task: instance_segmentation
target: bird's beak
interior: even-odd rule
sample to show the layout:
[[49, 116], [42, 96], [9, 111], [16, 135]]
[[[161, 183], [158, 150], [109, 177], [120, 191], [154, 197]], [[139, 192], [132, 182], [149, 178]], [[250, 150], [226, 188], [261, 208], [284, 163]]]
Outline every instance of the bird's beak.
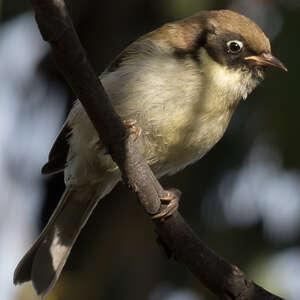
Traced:
[[275, 57], [271, 54], [267, 53], [264, 53], [258, 56], [251, 56], [245, 57], [245, 60], [248, 61], [254, 65], [259, 66], [266, 66], [264, 67], [271, 66], [280, 69], [286, 72], [288, 71], [288, 70], [280, 60]]

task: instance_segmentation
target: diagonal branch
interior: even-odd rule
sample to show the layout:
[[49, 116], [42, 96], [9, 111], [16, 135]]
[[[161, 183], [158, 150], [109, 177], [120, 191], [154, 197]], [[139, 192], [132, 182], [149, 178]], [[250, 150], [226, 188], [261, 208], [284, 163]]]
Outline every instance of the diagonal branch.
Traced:
[[[118, 165], [126, 182], [136, 192], [141, 203], [148, 214], [155, 214], [161, 210], [160, 198], [164, 196], [165, 192], [153, 174], [145, 160], [136, 148], [131, 138], [125, 139], [125, 131], [122, 121], [113, 108], [98, 78], [88, 62], [83, 48], [76, 33], [63, 0], [32, 0], [37, 22], [43, 38], [51, 44], [53, 54], [58, 67], [83, 105], [100, 137], [108, 149], [113, 159]], [[218, 256], [201, 242], [177, 211], [170, 217], [163, 221], [154, 221], [162, 243], [172, 254], [176, 260], [185, 264], [203, 284], [221, 299], [236, 300], [283, 300], [280, 297], [273, 295], [251, 281], [236, 267]]]
[[137, 193], [146, 210], [149, 214], [153, 214], [157, 213], [160, 207], [160, 198], [164, 196], [164, 191], [157, 181], [148, 165], [137, 149], [133, 145], [133, 139], [125, 139], [125, 129], [121, 120], [113, 108], [98, 78], [87, 60], [84, 50], [75, 31], [71, 20], [66, 9], [64, 1], [57, 0], [45, 1], [33, 0], [32, 3], [35, 9], [37, 22], [43, 38], [51, 44], [54, 57], [57, 65], [72, 89], [80, 100], [88, 114], [93, 124], [110, 153], [113, 159], [118, 165], [122, 173], [124, 179]]

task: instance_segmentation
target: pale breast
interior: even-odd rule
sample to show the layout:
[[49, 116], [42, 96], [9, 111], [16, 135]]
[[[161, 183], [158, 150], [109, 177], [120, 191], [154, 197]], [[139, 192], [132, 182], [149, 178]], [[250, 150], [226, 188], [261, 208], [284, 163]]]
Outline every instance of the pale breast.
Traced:
[[[137, 61], [128, 64], [110, 73], [105, 73], [101, 80], [115, 108], [123, 119], [135, 119], [142, 130], [142, 135], [136, 143], [147, 160], [158, 176], [168, 173], [174, 173], [199, 159], [213, 147], [224, 134], [236, 104], [244, 91], [238, 85], [238, 74], [227, 72], [209, 58], [200, 67], [198, 62], [192, 59], [183, 61], [169, 55], [153, 56], [149, 55]], [[116, 166], [108, 155], [104, 155], [105, 150], [86, 115], [79, 105], [70, 115], [70, 119], [73, 129], [73, 135], [70, 141], [72, 152], [73, 166], [77, 166], [78, 174], [83, 172], [79, 168], [85, 168], [87, 174], [91, 168], [102, 172], [106, 170], [116, 170]], [[207, 55], [206, 51], [201, 55]]]

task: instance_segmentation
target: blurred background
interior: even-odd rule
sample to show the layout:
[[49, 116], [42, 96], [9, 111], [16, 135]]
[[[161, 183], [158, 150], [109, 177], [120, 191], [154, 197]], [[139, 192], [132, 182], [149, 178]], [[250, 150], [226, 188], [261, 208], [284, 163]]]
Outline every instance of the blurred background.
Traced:
[[[205, 242], [218, 253], [241, 268], [252, 279], [272, 292], [292, 300], [299, 299], [300, 289], [300, 160], [299, 117], [300, 107], [297, 70], [300, 65], [299, 54], [300, 2], [296, 0], [214, 0], [126, 0], [120, 1], [74, 0], [67, 3], [82, 42], [95, 69], [100, 74], [109, 62], [125, 47], [141, 35], [169, 21], [185, 17], [199, 10], [229, 8], [252, 18], [262, 27], [272, 41], [273, 53], [284, 62], [289, 69], [288, 73], [270, 70], [264, 83], [244, 102], [240, 104], [224, 137], [211, 152], [200, 161], [174, 176], [165, 178], [161, 181], [165, 187], [178, 187], [183, 193], [180, 210], [186, 219]], [[19, 260], [30, 246], [47, 221], [58, 201], [64, 187], [62, 176], [42, 177], [39, 170], [47, 158], [48, 152], [70, 107], [74, 97], [61, 76], [57, 72], [49, 53], [48, 45], [43, 42], [35, 24], [29, 1], [17, 0], [0, 0], [0, 191], [0, 299], [13, 300], [38, 299], [29, 283], [15, 288], [12, 283], [13, 271]], [[67, 299], [144, 300], [208, 300], [216, 298], [199, 283], [183, 266], [166, 259], [157, 244], [153, 226], [132, 194], [121, 184], [100, 203], [79, 237], [58, 283], [46, 299], [51, 300]]]

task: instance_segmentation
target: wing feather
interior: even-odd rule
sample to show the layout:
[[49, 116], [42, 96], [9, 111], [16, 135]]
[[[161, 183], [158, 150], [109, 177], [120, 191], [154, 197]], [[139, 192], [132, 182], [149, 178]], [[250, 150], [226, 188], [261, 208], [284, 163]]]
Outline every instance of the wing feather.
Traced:
[[51, 149], [48, 157], [48, 161], [42, 168], [41, 173], [44, 174], [52, 174], [60, 172], [64, 170], [67, 161], [67, 157], [69, 152], [69, 146], [68, 139], [71, 133], [71, 128], [69, 127], [67, 121], [62, 128], [53, 145]]

